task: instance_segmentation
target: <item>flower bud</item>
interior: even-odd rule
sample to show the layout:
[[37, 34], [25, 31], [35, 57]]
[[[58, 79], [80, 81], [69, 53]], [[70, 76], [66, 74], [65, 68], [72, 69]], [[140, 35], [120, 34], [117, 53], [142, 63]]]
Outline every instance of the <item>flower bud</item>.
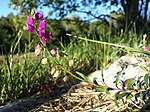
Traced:
[[58, 52], [54, 49], [53, 49], [50, 51], [52, 55], [54, 55]]
[[69, 67], [72, 67], [74, 64], [74, 60], [69, 60]]
[[43, 18], [43, 13], [41, 12], [37, 12], [35, 15], [36, 20], [39, 20]]
[[49, 63], [48, 62], [47, 58], [43, 58], [41, 61], [41, 63], [45, 65], [45, 64]]
[[40, 45], [38, 44], [35, 48], [35, 55], [38, 56], [40, 54], [42, 49]]
[[150, 45], [149, 45], [145, 48], [146, 50], [146, 51], [150, 52]]
[[46, 32], [44, 35], [46, 39], [50, 39], [52, 36], [52, 32]]

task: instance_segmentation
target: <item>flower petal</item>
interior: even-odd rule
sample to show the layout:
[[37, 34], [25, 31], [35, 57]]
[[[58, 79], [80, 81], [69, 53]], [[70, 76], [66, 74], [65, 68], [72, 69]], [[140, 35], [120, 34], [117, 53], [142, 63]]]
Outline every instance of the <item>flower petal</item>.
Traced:
[[52, 32], [46, 32], [44, 35], [46, 39], [50, 39], [52, 36]]
[[149, 45], [145, 48], [146, 50], [147, 51], [149, 52], [150, 50], [150, 45]]
[[46, 26], [46, 19], [42, 19], [44, 20], [40, 21], [39, 26], [39, 30], [44, 30]]
[[38, 33], [41, 37], [45, 34], [45, 30], [39, 30]]
[[45, 45], [46, 45], [46, 41], [47, 41], [45, 37], [43, 35], [42, 37], [42, 41], [44, 44]]
[[32, 17], [28, 16], [26, 20], [26, 23], [29, 25], [33, 26], [35, 22], [35, 21]]
[[34, 32], [34, 26], [27, 24], [26, 25], [26, 29], [30, 32]]

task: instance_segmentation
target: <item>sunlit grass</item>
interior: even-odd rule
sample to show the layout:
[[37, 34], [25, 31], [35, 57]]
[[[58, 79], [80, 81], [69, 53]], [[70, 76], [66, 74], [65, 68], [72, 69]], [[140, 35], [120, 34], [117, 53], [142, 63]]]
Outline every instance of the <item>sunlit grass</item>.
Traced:
[[[16, 99], [19, 97], [25, 96], [27, 94], [32, 94], [43, 84], [49, 84], [52, 86], [56, 84], [57, 83], [61, 82], [65, 76], [69, 75], [67, 71], [62, 70], [61, 67], [57, 66], [53, 60], [49, 57], [47, 65], [42, 65], [41, 62], [42, 56], [37, 56], [33, 53], [28, 52], [23, 54], [18, 54], [12, 55], [8, 54], [8, 56], [0, 56], [0, 60], [1, 64], [0, 69], [0, 89], [1, 87], [0, 99], [3, 103], [3, 101]], [[54, 57], [59, 63], [64, 68], [73, 74], [78, 76], [77, 72], [83, 73], [83, 74], [87, 75], [92, 72], [96, 70], [103, 69], [107, 68], [108, 65], [119, 57], [128, 53], [126, 49], [119, 47], [121, 46], [125, 46], [129, 47], [138, 48], [138, 46], [141, 40], [142, 40], [141, 36], [140, 36], [135, 35], [131, 33], [127, 35], [126, 34], [118, 35], [112, 35], [111, 37], [107, 34], [101, 37], [100, 36], [100, 41], [103, 41], [107, 43], [109, 38], [109, 42], [117, 45], [119, 46], [114, 46], [96, 43], [90, 42], [85, 40], [81, 40], [78, 38], [70, 37], [71, 42], [67, 45], [62, 45], [64, 44], [60, 43], [60, 46], [57, 48], [58, 52]], [[52, 73], [52, 69], [55, 67], [54, 73]], [[63, 52], [64, 54], [62, 55], [59, 53]], [[72, 63], [70, 66], [70, 62]]]

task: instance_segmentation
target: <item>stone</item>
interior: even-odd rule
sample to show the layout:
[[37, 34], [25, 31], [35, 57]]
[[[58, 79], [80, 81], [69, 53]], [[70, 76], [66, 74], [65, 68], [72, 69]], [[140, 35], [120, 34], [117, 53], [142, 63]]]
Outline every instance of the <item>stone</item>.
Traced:
[[[107, 69], [103, 70], [96, 71], [88, 75], [88, 76], [92, 81], [95, 78], [97, 78], [96, 81], [99, 85], [106, 86], [107, 84], [107, 86], [112, 88], [116, 88], [116, 83], [115, 84], [116, 78], [117, 76], [119, 80], [118, 81], [118, 85], [117, 87], [122, 88], [124, 82], [130, 79], [134, 79], [138, 80], [139, 77], [142, 76], [146, 75], [148, 72], [141, 68], [143, 67], [141, 66], [146, 67], [147, 67], [148, 64], [150, 64], [150, 62], [144, 58], [139, 54], [135, 54], [133, 55], [129, 55], [123, 56], [110, 65]], [[104, 78], [104, 83], [103, 81]], [[103, 75], [103, 79], [102, 77]]]

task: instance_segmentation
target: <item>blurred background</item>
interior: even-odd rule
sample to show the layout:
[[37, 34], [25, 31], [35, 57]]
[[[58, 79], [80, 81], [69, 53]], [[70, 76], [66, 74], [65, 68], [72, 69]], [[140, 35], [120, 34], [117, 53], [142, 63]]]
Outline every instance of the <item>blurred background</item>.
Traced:
[[[24, 52], [26, 47], [30, 47], [28, 50], [33, 51], [35, 46], [38, 42], [38, 38], [36, 38], [34, 34], [31, 34], [26, 31], [26, 17], [30, 15], [32, 8], [36, 11], [42, 11], [47, 19], [48, 24], [47, 25], [47, 29], [53, 32], [53, 37], [56, 37], [52, 44], [54, 44], [54, 46], [58, 46], [58, 41], [62, 41], [66, 46], [70, 40], [65, 34], [68, 33], [73, 35], [86, 37], [94, 39], [102, 40], [100, 37], [101, 36], [108, 33], [111, 35], [116, 34], [127, 33], [132, 30], [136, 34], [138, 35], [146, 33], [149, 36], [149, 27], [150, 11], [149, 0], [31, 0], [4, 0], [6, 1], [1, 1], [0, 6], [0, 45], [1, 51], [0, 49], [0, 54], [6, 54], [6, 52], [10, 52], [11, 43], [13, 42], [15, 37], [20, 30], [24, 31], [20, 40], [19, 48], [14, 52]], [[103, 42], [104, 41], [108, 41], [108, 39], [103, 38]], [[30, 40], [30, 45], [28, 44]], [[5, 45], [5, 50], [3, 49]]]

